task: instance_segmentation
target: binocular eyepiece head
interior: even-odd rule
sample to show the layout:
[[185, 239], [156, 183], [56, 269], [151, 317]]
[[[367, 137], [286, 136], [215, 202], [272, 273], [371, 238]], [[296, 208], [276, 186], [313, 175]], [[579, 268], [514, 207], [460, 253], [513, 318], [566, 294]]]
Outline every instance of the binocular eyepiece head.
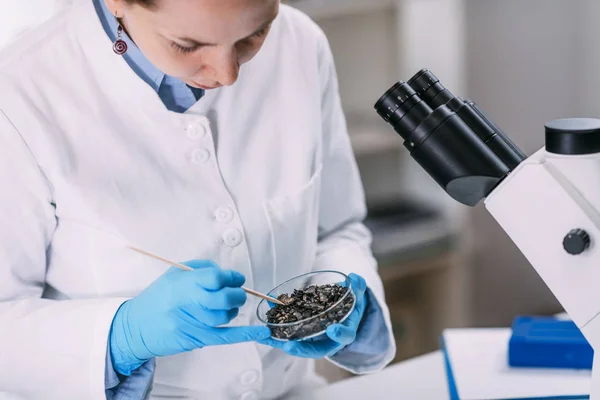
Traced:
[[390, 88], [375, 104], [376, 111], [404, 140], [404, 145], [413, 157], [438, 183], [453, 198], [466, 205], [473, 206], [488, 195], [503, 178], [527, 157], [510, 141], [498, 127], [485, 116], [475, 103], [454, 96], [431, 71], [423, 69], [406, 82], [400, 81]]

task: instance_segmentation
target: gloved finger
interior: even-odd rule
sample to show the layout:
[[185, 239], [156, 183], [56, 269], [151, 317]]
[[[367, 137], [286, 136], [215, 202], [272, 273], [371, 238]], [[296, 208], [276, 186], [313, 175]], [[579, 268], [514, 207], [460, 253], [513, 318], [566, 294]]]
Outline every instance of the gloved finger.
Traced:
[[269, 338], [271, 334], [269, 328], [262, 326], [245, 326], [243, 327], [229, 327], [213, 328], [208, 336], [207, 334], [204, 342], [208, 345], [222, 345], [263, 340]]
[[349, 277], [352, 283], [352, 289], [355, 296], [355, 301], [356, 303], [352, 312], [348, 317], [343, 323], [344, 326], [356, 329], [357, 330], [360, 323], [363, 317], [366, 306], [366, 297], [365, 295], [367, 287], [366, 282], [363, 278], [358, 275], [354, 274], [350, 274]]
[[181, 263], [196, 270], [196, 269], [211, 268], [215, 268], [220, 269], [220, 268], [214, 261], [210, 260], [191, 260], [187, 261]]
[[275, 348], [279, 349], [283, 349], [284, 346], [286, 342], [284, 341], [277, 340], [271, 337], [258, 341], [258, 343], [261, 344]]
[[[347, 327], [357, 330], [364, 314], [364, 311], [366, 307], [366, 299], [363, 293], [362, 297], [357, 295], [355, 299], [356, 303], [353, 310], [350, 314], [346, 320], [344, 320], [342, 324]], [[341, 325], [339, 324], [334, 324], [333, 326]]]
[[196, 294], [197, 303], [206, 309], [211, 310], [227, 310], [235, 308], [239, 308], [243, 306], [247, 300], [247, 296], [244, 290], [240, 288], [234, 288], [226, 287], [217, 291], [210, 291], [202, 289], [199, 289], [197, 295]]
[[363, 277], [359, 275], [352, 273], [348, 276], [351, 282], [352, 290], [354, 293], [356, 297], [358, 297], [363, 296], [367, 288], [367, 286], [366, 282]]
[[366, 307], [366, 299], [363, 293], [363, 295], [359, 297], [357, 295], [356, 304], [352, 312], [344, 322], [339, 324], [332, 324], [327, 328], [326, 333], [331, 339], [345, 346], [346, 346], [352, 343], [356, 340], [356, 335]]
[[236, 271], [230, 270], [223, 270], [219, 268], [206, 268], [192, 271], [196, 276], [196, 282], [201, 287], [208, 290], [218, 290], [227, 287], [241, 287], [245, 281], [244, 275]]
[[338, 352], [343, 346], [329, 339], [317, 341], [312, 342], [308, 341], [291, 341], [284, 344], [283, 349], [287, 354], [297, 357], [304, 358], [318, 359], [330, 356]]
[[227, 310], [219, 310], [213, 311], [199, 307], [193, 311], [187, 310], [181, 310], [198, 323], [200, 323], [206, 326], [215, 327], [227, 324], [237, 317], [239, 310], [238, 308]]
[[345, 347], [345, 346], [349, 345], [354, 342], [356, 338], [356, 334], [358, 325], [352, 327], [346, 326], [339, 324], [333, 324], [328, 327], [326, 331], [327, 336], [333, 341]]

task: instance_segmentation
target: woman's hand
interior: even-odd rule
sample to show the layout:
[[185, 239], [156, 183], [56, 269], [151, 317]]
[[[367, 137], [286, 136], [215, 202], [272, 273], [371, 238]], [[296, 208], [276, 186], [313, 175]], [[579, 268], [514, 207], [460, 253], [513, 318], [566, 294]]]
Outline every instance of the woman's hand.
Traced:
[[236, 271], [220, 269], [216, 264], [208, 261], [191, 261], [183, 264], [193, 267], [195, 271], [183, 271], [173, 267], [154, 282], [136, 297], [124, 303], [117, 312], [113, 321], [109, 339], [111, 355], [114, 369], [122, 375], [128, 376], [145, 362], [153, 357], [172, 355], [208, 346], [261, 340], [270, 337], [270, 330], [265, 326], [245, 327], [218, 327], [228, 323], [238, 315], [239, 309], [246, 301], [246, 294], [241, 287], [246, 278]]

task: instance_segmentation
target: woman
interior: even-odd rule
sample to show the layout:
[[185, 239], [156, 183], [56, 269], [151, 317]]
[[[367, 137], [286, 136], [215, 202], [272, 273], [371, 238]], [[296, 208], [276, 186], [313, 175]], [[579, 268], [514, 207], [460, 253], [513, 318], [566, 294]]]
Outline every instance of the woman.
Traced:
[[[33, 399], [135, 399], [140, 398], [233, 399], [279, 398], [319, 383], [314, 372], [314, 359], [323, 358], [358, 374], [378, 371], [393, 359], [395, 349], [382, 287], [370, 249], [370, 235], [361, 222], [365, 215], [364, 196], [343, 119], [332, 55], [324, 35], [306, 16], [273, 0], [77, 0], [56, 17], [22, 37], [0, 55], [0, 175], [2, 212], [0, 216], [0, 392]], [[282, 282], [310, 270], [335, 269], [350, 275], [358, 302], [348, 321], [328, 327], [327, 338], [316, 342], [276, 342], [255, 317], [257, 299], [246, 297], [241, 285], [265, 292]], [[171, 259], [185, 261], [194, 271], [176, 270], [130, 250], [132, 245]]]

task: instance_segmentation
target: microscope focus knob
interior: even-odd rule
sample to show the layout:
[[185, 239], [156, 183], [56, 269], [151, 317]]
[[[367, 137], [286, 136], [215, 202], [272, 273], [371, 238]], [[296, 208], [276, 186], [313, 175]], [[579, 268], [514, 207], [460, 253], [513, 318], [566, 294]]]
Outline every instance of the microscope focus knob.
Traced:
[[590, 237], [587, 232], [581, 229], [572, 229], [563, 240], [563, 246], [566, 251], [570, 254], [574, 255], [578, 255], [582, 253], [590, 247], [591, 241]]

